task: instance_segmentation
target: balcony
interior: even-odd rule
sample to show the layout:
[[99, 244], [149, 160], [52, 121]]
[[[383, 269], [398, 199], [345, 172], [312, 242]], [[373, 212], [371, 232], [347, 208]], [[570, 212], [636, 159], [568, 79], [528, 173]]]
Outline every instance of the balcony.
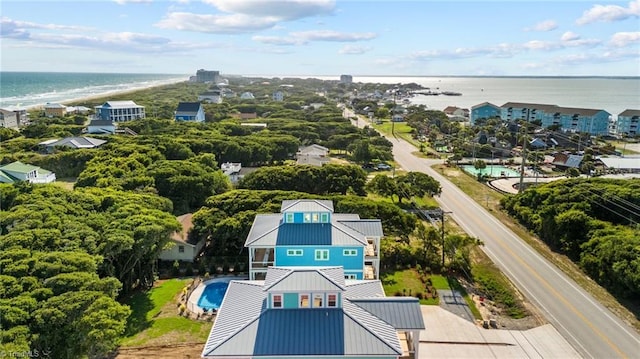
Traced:
[[368, 259], [375, 259], [379, 257], [379, 251], [374, 240], [372, 239], [367, 239], [367, 244], [365, 248], [365, 258]]
[[254, 269], [265, 268], [265, 269], [269, 267], [274, 265], [274, 250], [271, 248], [254, 248], [253, 251], [251, 266]]
[[368, 280], [372, 280], [377, 279], [377, 277], [375, 269], [373, 265], [365, 265], [363, 275], [364, 279]]

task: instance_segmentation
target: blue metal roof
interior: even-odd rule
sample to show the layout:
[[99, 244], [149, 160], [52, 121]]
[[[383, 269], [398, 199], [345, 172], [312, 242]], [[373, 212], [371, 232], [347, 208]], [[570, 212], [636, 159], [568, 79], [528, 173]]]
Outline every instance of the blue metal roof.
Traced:
[[350, 299], [351, 302], [388, 323], [397, 329], [425, 329], [418, 299], [413, 297], [388, 297], [386, 298], [372, 298]]
[[331, 224], [319, 223], [306, 223], [302, 224], [288, 223], [280, 226], [277, 234], [276, 245], [323, 245], [328, 246], [332, 244], [332, 228]]

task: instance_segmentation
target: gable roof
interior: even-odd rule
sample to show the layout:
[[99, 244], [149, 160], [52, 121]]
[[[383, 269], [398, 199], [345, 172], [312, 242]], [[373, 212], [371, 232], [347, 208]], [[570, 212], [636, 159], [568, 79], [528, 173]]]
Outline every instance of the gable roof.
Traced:
[[1, 172], [2, 171], [10, 171], [18, 173], [23, 173], [25, 174], [30, 172], [34, 170], [40, 170], [40, 168], [39, 167], [28, 164], [23, 163], [19, 161], [16, 161], [0, 167]]
[[282, 200], [281, 213], [288, 212], [333, 212], [333, 201], [329, 200], [321, 200], [303, 199], [298, 200]]
[[189, 113], [193, 114], [197, 113], [200, 109], [201, 107], [201, 103], [199, 102], [180, 102], [178, 105], [176, 110], [176, 114], [182, 114]]
[[499, 111], [500, 107], [489, 102], [483, 102], [483, 103], [476, 105], [472, 106], [471, 109], [473, 110], [479, 108], [484, 107], [486, 106], [491, 107]]
[[[343, 286], [346, 291], [341, 308], [277, 309], [268, 309], [266, 305], [267, 285], [272, 291], [280, 285], [296, 282], [308, 287], [304, 282], [305, 276], [319, 280], [321, 285], [331, 284], [333, 279], [344, 278], [342, 267], [311, 268], [279, 268], [269, 267], [265, 281], [231, 281], [201, 356], [211, 358], [238, 356], [250, 356], [254, 357], [313, 356], [323, 355], [332, 356], [400, 356], [402, 351], [396, 327], [389, 323], [392, 319], [377, 317], [373, 312], [378, 312], [385, 315], [394, 310], [400, 313], [404, 310], [417, 318], [403, 317], [395, 321], [409, 329], [424, 329], [418, 299], [375, 298], [353, 302], [349, 299], [348, 291], [358, 285]], [[374, 288], [367, 282], [376, 282], [378, 290], [384, 295], [379, 281], [350, 281], [368, 283], [362, 287]], [[397, 304], [384, 305], [385, 299]], [[287, 284], [287, 289], [301, 290], [298, 286], [290, 288]], [[416, 308], [408, 309], [412, 305]]]
[[180, 242], [187, 243], [188, 235], [189, 231], [193, 228], [192, 218], [193, 214], [191, 213], [187, 213], [177, 217], [176, 218], [182, 227], [181, 231], [174, 232], [171, 236], [172, 240]]
[[617, 116], [625, 116], [623, 117], [630, 116], [628, 117], [635, 116], [640, 116], [640, 110], [632, 109], [626, 109], [626, 110], [622, 112]]
[[109, 101], [105, 102], [102, 106], [96, 106], [99, 107], [122, 108], [137, 108], [142, 107], [144, 106], [137, 105], [134, 101], [128, 100], [125, 101]]
[[110, 120], [97, 120], [95, 119], [90, 121], [88, 126], [115, 126], [114, 122]]
[[50, 140], [39, 143], [48, 147], [63, 146], [75, 148], [91, 148], [98, 147], [107, 142], [104, 140], [87, 137], [68, 137], [58, 140]]
[[[280, 270], [288, 271], [288, 273], [284, 273], [279, 270], [277, 279], [264, 287], [264, 291], [280, 291], [284, 292], [291, 291], [295, 291], [308, 292], [313, 290], [322, 291], [345, 291], [345, 286], [343, 270], [339, 267], [316, 268], [314, 267], [296, 267], [295, 269], [291, 267], [280, 267]], [[335, 268], [339, 270], [337, 276]]]

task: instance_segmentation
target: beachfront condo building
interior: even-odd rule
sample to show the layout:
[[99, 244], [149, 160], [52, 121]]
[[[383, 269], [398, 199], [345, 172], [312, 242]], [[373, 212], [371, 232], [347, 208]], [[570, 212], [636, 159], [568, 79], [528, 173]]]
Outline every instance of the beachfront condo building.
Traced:
[[628, 109], [617, 115], [617, 121], [615, 121], [615, 133], [622, 136], [637, 136], [640, 132], [640, 110]]
[[8, 110], [4, 109], [0, 109], [0, 127], [17, 129], [19, 126], [18, 115], [13, 111]]
[[611, 114], [604, 110], [560, 107], [556, 105], [524, 103], [508, 102], [501, 106], [501, 111], [500, 116], [503, 121], [509, 122], [519, 120], [524, 120], [528, 122], [539, 121], [544, 129], [554, 125], [559, 127], [562, 131], [588, 133], [592, 135], [608, 135]]
[[383, 235], [382, 225], [380, 219], [361, 219], [358, 214], [342, 213], [334, 213], [333, 201], [303, 199], [303, 200], [283, 200], [280, 213], [266, 214], [257, 214], [247, 237], [245, 244], [249, 251], [249, 279], [264, 279], [269, 267], [274, 266], [316, 267], [321, 266], [343, 266], [346, 279], [377, 279], [379, 274], [380, 258], [380, 240]]
[[382, 359], [419, 358], [420, 332], [426, 328], [418, 299], [414, 297], [386, 297], [380, 280], [345, 280], [344, 268], [339, 267], [307, 267], [269, 268], [265, 280], [258, 281], [234, 280], [230, 282], [201, 356], [208, 359], [237, 358], [289, 358], [294, 359], [315, 358], [378, 358]]
[[489, 102], [485, 102], [471, 107], [470, 116], [470, 124], [474, 125], [480, 120], [486, 120], [492, 118], [500, 117], [501, 111], [500, 107]]
[[125, 122], [145, 118], [145, 110], [144, 106], [137, 105], [134, 101], [109, 101], [100, 106], [96, 106], [95, 109], [96, 119], [114, 122]]

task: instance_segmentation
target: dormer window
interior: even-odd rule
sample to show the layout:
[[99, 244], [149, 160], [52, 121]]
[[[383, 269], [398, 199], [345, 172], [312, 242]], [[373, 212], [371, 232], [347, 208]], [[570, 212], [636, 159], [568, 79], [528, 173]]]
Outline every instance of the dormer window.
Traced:
[[282, 308], [282, 295], [278, 294], [274, 294], [273, 296], [272, 294], [272, 307], [275, 308]]
[[336, 307], [337, 305], [337, 295], [335, 294], [328, 294], [327, 305], [327, 307]]
[[304, 216], [303, 217], [304, 223], [311, 223], [311, 213], [304, 213]]
[[312, 216], [312, 223], [319, 223], [319, 213], [313, 213]]
[[310, 295], [308, 294], [300, 294], [299, 297], [299, 308], [309, 308], [310, 306]]
[[329, 214], [327, 213], [321, 213], [320, 216], [320, 222], [323, 223], [328, 223], [329, 221]]
[[288, 223], [294, 223], [294, 214], [292, 213], [286, 213], [285, 216], [285, 222]]
[[315, 308], [319, 308], [323, 307], [323, 294], [314, 294], [313, 299], [313, 307]]

